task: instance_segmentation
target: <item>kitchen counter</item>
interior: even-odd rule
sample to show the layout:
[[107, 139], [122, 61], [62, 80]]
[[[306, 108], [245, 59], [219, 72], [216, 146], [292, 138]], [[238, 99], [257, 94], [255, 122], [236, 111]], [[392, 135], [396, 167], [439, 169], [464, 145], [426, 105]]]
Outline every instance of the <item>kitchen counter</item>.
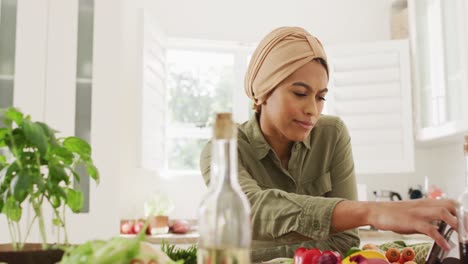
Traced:
[[[361, 241], [361, 246], [368, 243], [378, 244], [382, 244], [390, 241], [403, 240], [408, 244], [412, 244], [424, 242], [430, 242], [434, 241], [429, 237], [424, 235], [419, 234], [405, 235], [398, 234], [390, 231], [379, 231], [367, 229], [361, 229], [359, 230]], [[185, 245], [189, 245], [194, 244], [198, 242], [199, 234], [195, 231], [184, 234], [174, 234], [172, 233], [156, 235], [151, 235], [146, 237], [146, 241], [153, 244], [160, 244], [165, 241], [171, 244]], [[120, 235], [123, 237], [135, 237], [135, 235]]]
[[413, 244], [425, 242], [433, 242], [433, 239], [425, 235], [419, 234], [404, 235], [395, 233], [390, 231], [383, 231], [367, 229], [360, 229], [359, 234], [361, 241], [361, 246], [370, 243], [379, 245], [387, 242], [400, 240], [405, 242], [407, 244]]
[[[163, 240], [171, 244], [190, 244], [188, 245], [194, 244], [198, 242], [199, 234], [196, 232], [188, 232], [190, 233], [182, 234], [176, 234], [172, 233], [155, 235], [147, 235], [146, 237], [146, 241], [153, 244], [162, 244]], [[133, 238], [137, 235], [121, 235], [121, 237]]]

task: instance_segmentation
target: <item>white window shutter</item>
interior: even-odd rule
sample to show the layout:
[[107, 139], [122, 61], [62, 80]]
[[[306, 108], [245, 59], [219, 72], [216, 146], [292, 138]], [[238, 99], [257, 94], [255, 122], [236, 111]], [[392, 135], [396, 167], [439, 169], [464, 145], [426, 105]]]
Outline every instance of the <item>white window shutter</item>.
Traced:
[[139, 127], [140, 131], [139, 138], [139, 161], [142, 168], [155, 171], [162, 169], [164, 164], [165, 113], [166, 105], [166, 47], [167, 39], [163, 32], [146, 11], [142, 11], [142, 17], [141, 48], [142, 54], [138, 57], [142, 58], [140, 72], [141, 80], [139, 92], [140, 92], [138, 106], [140, 107], [139, 116], [140, 122]]
[[327, 53], [329, 57], [331, 75], [328, 113], [341, 117], [348, 127], [351, 137], [356, 170], [357, 174], [382, 173], [397, 173], [414, 171], [414, 152], [410, 68], [409, 45], [408, 40], [399, 40], [380, 43], [372, 43], [327, 47]]

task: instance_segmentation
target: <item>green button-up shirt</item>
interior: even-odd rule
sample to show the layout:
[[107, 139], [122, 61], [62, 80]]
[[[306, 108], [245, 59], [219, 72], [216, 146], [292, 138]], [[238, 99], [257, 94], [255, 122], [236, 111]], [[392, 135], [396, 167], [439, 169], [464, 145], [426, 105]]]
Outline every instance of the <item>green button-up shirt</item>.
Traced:
[[[251, 205], [252, 233], [252, 258], [253, 262], [281, 257], [292, 257], [296, 248], [302, 246], [310, 248], [315, 247], [324, 250], [329, 249], [338, 251], [343, 255], [351, 246], [359, 246], [359, 239], [357, 230], [351, 230], [339, 233], [333, 231], [331, 225], [332, 212], [337, 204], [344, 199], [353, 200], [357, 198], [356, 184], [350, 137], [344, 123], [337, 117], [322, 115], [306, 140], [294, 143], [287, 170], [282, 166], [280, 160], [263, 136], [256, 117], [238, 126], [238, 172], [239, 182]], [[208, 184], [210, 176], [211, 145], [209, 142], [202, 151], [200, 165], [204, 179]]]

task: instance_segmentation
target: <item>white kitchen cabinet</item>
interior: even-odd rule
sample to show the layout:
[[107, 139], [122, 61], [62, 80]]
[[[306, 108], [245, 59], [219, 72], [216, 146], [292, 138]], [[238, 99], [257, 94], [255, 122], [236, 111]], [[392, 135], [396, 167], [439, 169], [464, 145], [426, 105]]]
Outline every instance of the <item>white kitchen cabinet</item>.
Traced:
[[[99, 44], [94, 43], [94, 0], [0, 0], [1, 13], [0, 36], [1, 40], [0, 53], [0, 107], [15, 106], [25, 113], [31, 115], [33, 120], [44, 121], [59, 132], [60, 136], [76, 135], [89, 141], [91, 140], [91, 106], [93, 95], [93, 46], [103, 47], [116, 46], [119, 50], [107, 48], [116, 58], [120, 51], [121, 32], [111, 33], [106, 37], [97, 37]], [[105, 10], [119, 14], [122, 5], [119, 0], [114, 8], [107, 8], [115, 2], [100, 1], [99, 6], [101, 19], [95, 24], [101, 27], [100, 34], [105, 35], [111, 27], [106, 22], [113, 21], [113, 25], [122, 22], [122, 17], [113, 17], [113, 14], [107, 14]], [[115, 111], [117, 107], [96, 112], [93, 119], [98, 123], [93, 125], [102, 130], [111, 129], [108, 110]], [[85, 194], [84, 212], [88, 212], [90, 207], [90, 181], [85, 177], [80, 182], [79, 187]], [[112, 166], [118, 163], [112, 156], [107, 149], [119, 140], [115, 139], [108, 145], [106, 150], [95, 150], [93, 157], [98, 160], [103, 157], [113, 162]], [[112, 79], [115, 79], [115, 70], [120, 64], [113, 62], [114, 67], [107, 65], [114, 60], [108, 58], [100, 61], [102, 76], [108, 71], [113, 71]], [[98, 94], [97, 104], [106, 102], [113, 91], [102, 88], [106, 95]], [[96, 140], [102, 138], [111, 139], [110, 132], [105, 135], [97, 133]], [[44, 214], [47, 218], [53, 214], [46, 207]], [[102, 84], [111, 80], [105, 79], [100, 86], [118, 87]], [[108, 170], [98, 165], [102, 173]], [[115, 170], [111, 175], [119, 175]], [[107, 185], [112, 188], [117, 189], [111, 184]], [[99, 126], [107, 123], [106, 127]], [[93, 144], [93, 150], [97, 148]]]
[[453, 0], [449, 1], [437, 0], [410, 0], [408, 4], [411, 41], [411, 51], [413, 66], [414, 86], [415, 120], [416, 140], [424, 142], [439, 139], [447, 138], [451, 136], [468, 130], [468, 105], [465, 100], [468, 98], [467, 65], [468, 60], [466, 48], [467, 38], [467, 31], [465, 15], [467, 10], [467, 6], [464, 0]]
[[91, 86], [93, 32], [92, 27], [93, 0], [74, 0], [70, 1], [52, 0], [1, 0], [3, 16], [0, 31], [2, 42], [0, 54], [0, 74], [2, 99], [0, 107], [15, 106], [19, 108], [24, 112], [31, 115], [33, 119], [45, 121], [65, 135], [73, 135], [75, 131], [75, 114], [81, 110], [80, 106], [88, 102], [78, 100], [79, 91], [78, 87], [86, 86], [81, 90], [89, 90]]
[[[9, 1], [17, 3], [16, 49], [8, 49], [9, 56], [16, 56], [14, 63], [15, 67], [14, 74], [9, 75], [14, 82], [10, 89], [14, 91], [14, 99], [8, 106], [14, 105], [24, 112], [31, 115], [34, 120], [40, 120], [44, 121], [64, 135], [76, 135], [90, 141], [91, 103], [92, 72], [93, 20], [93, 0], [75, 0], [71, 1], [51, 0], [22, 0], [18, 1]], [[11, 58], [1, 58], [0, 60], [10, 66]], [[86, 191], [88, 183], [86, 180], [80, 183], [82, 188]], [[85, 203], [85, 212], [88, 207]]]
[[[92, 17], [94, 0], [74, 0], [70, 1], [52, 0], [19, 0], [18, 2], [16, 36], [16, 53], [14, 83], [14, 96], [13, 105], [27, 114], [31, 115], [34, 120], [44, 121], [64, 136], [76, 135], [90, 141], [92, 69], [93, 23]], [[89, 180], [84, 176], [78, 187], [89, 197]], [[83, 212], [89, 211], [89, 202], [86, 197]], [[78, 168], [78, 172], [82, 175], [84, 168]]]
[[18, 0], [15, 72], [14, 79], [14, 105], [26, 113], [31, 115], [33, 119], [45, 121], [64, 135], [74, 135], [75, 100], [78, 23], [78, 0], [67, 1], [53, 0]]
[[327, 99], [328, 112], [343, 119], [349, 130], [355, 163], [356, 174], [413, 172], [414, 168], [414, 148], [412, 124], [411, 85], [409, 50], [409, 44], [407, 40], [399, 40], [376, 43], [369, 43], [351, 44], [326, 47], [329, 59], [331, 75], [329, 95]]

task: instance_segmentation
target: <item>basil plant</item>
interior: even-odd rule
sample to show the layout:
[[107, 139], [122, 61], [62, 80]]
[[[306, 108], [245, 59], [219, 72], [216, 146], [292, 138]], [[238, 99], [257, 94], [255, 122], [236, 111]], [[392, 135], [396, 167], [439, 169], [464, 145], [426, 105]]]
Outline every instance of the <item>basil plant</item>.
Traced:
[[[83, 205], [83, 195], [80, 191], [73, 188], [74, 181], [79, 182], [80, 176], [75, 169], [78, 165], [87, 167], [85, 177], [90, 177], [99, 183], [99, 174], [91, 157], [91, 147], [87, 142], [77, 137], [56, 138], [57, 131], [42, 122], [35, 122], [15, 108], [0, 109], [0, 138], [0, 216], [4, 215], [7, 219], [9, 231], [13, 248], [21, 251], [32, 227], [37, 224], [41, 236], [43, 248], [48, 247], [43, 212], [43, 206], [48, 206], [53, 209], [53, 223], [59, 230], [63, 230], [63, 241], [55, 241], [59, 243], [68, 244], [68, 239], [65, 218], [65, 212], [67, 207], [74, 213], [79, 213]], [[33, 216], [31, 222], [26, 225], [27, 231], [21, 230], [20, 220], [28, 207], [32, 208]], [[61, 240], [60, 236], [56, 239]]]

